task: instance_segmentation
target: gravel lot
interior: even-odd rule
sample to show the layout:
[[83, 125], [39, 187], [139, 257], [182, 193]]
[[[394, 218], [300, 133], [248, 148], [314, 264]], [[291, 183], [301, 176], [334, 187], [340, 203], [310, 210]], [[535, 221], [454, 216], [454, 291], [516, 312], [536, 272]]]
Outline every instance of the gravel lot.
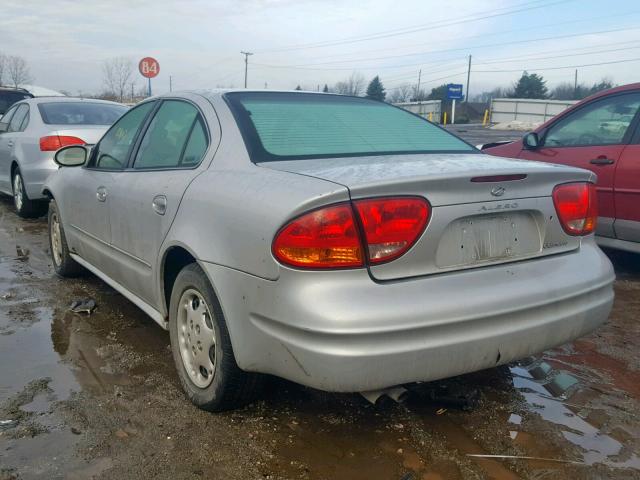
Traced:
[[[412, 480], [461, 479], [640, 479], [640, 256], [608, 251], [617, 270], [616, 301], [609, 323], [590, 336], [517, 364], [419, 386], [405, 404], [370, 405], [357, 395], [326, 394], [272, 378], [256, 402], [238, 411], [214, 415], [197, 410], [182, 396], [172, 363], [167, 334], [123, 297], [90, 274], [72, 281], [54, 277], [49, 261], [45, 219], [22, 221], [14, 214], [7, 199], [1, 199], [0, 212], [0, 479], [299, 479], [383, 479]], [[72, 301], [91, 296], [99, 307], [89, 316], [68, 311]], [[458, 125], [454, 129], [474, 143], [487, 139], [487, 130]], [[458, 400], [476, 392], [479, 400], [466, 411]]]

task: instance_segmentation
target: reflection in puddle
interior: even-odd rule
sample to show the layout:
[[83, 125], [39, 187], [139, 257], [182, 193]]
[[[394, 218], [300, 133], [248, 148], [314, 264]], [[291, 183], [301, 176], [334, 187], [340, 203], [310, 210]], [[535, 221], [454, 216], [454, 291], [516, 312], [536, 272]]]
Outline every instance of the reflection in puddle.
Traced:
[[[513, 367], [511, 371], [513, 375], [513, 384], [525, 399], [531, 411], [537, 413], [545, 420], [562, 428], [562, 434], [565, 439], [582, 450], [582, 461], [589, 466], [600, 462], [611, 467], [640, 469], [640, 458], [632, 453], [625, 454], [623, 445], [586, 421], [560, 400], [550, 397], [547, 389], [531, 377], [525, 368]], [[627, 456], [627, 460], [613, 460], [618, 456]], [[511, 435], [514, 439], [518, 436], [516, 431]]]

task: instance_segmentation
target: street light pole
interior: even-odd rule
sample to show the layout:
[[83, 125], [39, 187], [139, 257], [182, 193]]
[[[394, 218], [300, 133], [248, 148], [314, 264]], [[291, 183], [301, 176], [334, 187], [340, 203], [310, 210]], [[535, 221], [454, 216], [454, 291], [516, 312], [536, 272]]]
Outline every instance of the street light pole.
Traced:
[[245, 90], [247, 87], [247, 83], [248, 63], [248, 57], [254, 53], [250, 52], [241, 51], [241, 55], [242, 53], [245, 57], [245, 68], [244, 85]]

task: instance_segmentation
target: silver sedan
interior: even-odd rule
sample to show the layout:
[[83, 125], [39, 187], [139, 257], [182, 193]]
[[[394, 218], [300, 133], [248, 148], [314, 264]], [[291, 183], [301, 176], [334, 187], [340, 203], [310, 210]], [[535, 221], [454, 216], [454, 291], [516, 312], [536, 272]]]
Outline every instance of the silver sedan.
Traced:
[[569, 341], [590, 332], [607, 319], [613, 302], [613, 267], [593, 241], [597, 212], [594, 174], [580, 169], [488, 156], [422, 118], [384, 103], [340, 95], [246, 90], [173, 94], [149, 99], [127, 112], [93, 148], [70, 146], [57, 151], [56, 160], [63, 167], [45, 183], [44, 192], [50, 199], [49, 226], [53, 262], [58, 275], [73, 276], [83, 267], [109, 283], [169, 331], [176, 369], [187, 396], [199, 407], [210, 410], [233, 408], [250, 398], [263, 374], [273, 374], [325, 391], [369, 392], [406, 384], [443, 378], [503, 364]]
[[47, 203], [42, 194], [42, 186], [47, 177], [58, 168], [53, 159], [55, 152], [63, 146], [75, 144], [92, 144], [97, 142], [111, 124], [126, 111], [127, 107], [117, 103], [98, 100], [64, 97], [41, 97], [21, 101], [13, 105], [0, 120], [0, 192], [13, 196], [17, 213], [24, 218], [42, 215], [47, 212]]

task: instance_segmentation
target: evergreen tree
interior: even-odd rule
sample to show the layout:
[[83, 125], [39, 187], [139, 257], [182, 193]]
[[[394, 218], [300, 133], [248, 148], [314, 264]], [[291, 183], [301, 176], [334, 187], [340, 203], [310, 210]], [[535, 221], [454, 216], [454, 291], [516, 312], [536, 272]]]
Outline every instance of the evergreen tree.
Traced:
[[366, 92], [366, 98], [379, 101], [384, 101], [386, 96], [386, 92], [382, 83], [379, 78], [379, 76], [375, 76], [371, 81], [368, 86]]
[[427, 96], [427, 100], [439, 100], [443, 102], [447, 102], [448, 100], [447, 91], [448, 93], [448, 84], [443, 84], [437, 87], [431, 89], [431, 93]]
[[325, 84], [323, 90], [322, 89], [323, 93], [329, 93], [329, 89], [327, 84]]
[[548, 97], [548, 90], [546, 86], [546, 82], [541, 75], [533, 74], [529, 74], [525, 71], [514, 87], [514, 89], [510, 92], [509, 97], [514, 98], [544, 99]]

